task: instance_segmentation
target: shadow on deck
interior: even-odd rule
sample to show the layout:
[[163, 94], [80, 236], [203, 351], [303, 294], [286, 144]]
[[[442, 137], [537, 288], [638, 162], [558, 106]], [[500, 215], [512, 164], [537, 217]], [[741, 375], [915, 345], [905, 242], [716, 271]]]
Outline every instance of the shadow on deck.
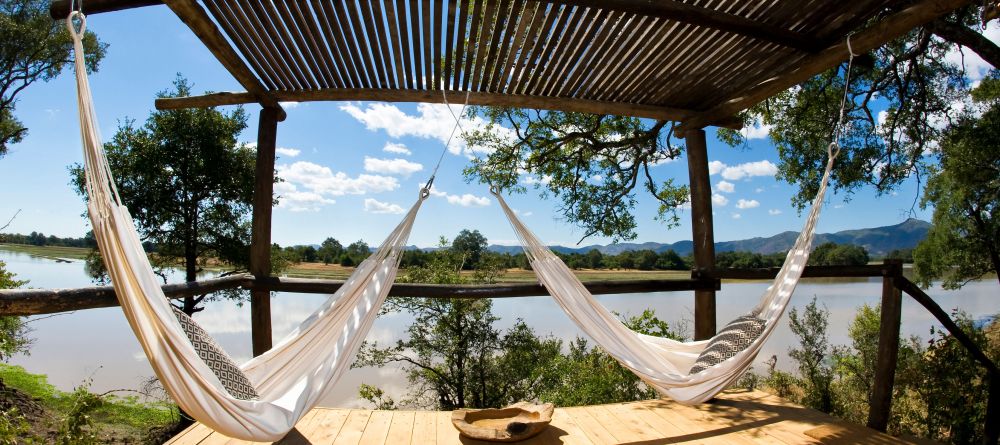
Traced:
[[[617, 404], [562, 408], [556, 409], [550, 427], [540, 435], [521, 443], [525, 445], [571, 444], [591, 445], [606, 444], [635, 445], [701, 444], [903, 444], [912, 442], [883, 434], [860, 425], [851, 424], [759, 391], [730, 391], [722, 394], [714, 401], [696, 406], [687, 406], [665, 399]], [[451, 424], [450, 412], [418, 411], [378, 411], [351, 409], [316, 408], [306, 415], [286, 437], [277, 443], [285, 445], [354, 444], [415, 444], [468, 445], [489, 443], [462, 438]], [[175, 445], [241, 444], [252, 443], [228, 438], [196, 423], [168, 442]]]

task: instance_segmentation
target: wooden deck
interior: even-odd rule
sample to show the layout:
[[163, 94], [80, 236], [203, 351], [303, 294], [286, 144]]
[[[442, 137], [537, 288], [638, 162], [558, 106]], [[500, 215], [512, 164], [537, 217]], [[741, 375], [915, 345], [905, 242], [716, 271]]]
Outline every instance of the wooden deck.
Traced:
[[[556, 409], [550, 427], [541, 435], [521, 443], [525, 445], [572, 444], [590, 445], [607, 444], [650, 445], [683, 444], [895, 444], [912, 443], [857, 425], [849, 424], [822, 413], [796, 405], [772, 395], [756, 392], [728, 392], [720, 395], [716, 401], [692, 407], [664, 399], [628, 403]], [[306, 415], [289, 435], [276, 444], [408, 444], [419, 445], [430, 444], [453, 445], [490, 443], [461, 438], [450, 422], [450, 412], [418, 411], [378, 411], [351, 409], [316, 408]], [[253, 443], [228, 438], [196, 423], [168, 442], [175, 445], [242, 444]]]

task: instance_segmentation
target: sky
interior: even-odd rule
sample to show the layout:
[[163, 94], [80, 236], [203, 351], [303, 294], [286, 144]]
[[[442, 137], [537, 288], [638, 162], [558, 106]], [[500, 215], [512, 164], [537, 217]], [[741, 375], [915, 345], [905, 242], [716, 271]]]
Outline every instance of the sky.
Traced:
[[[417, 198], [418, 189], [428, 179], [455, 124], [445, 105], [366, 102], [308, 102], [284, 104], [289, 117], [278, 125], [276, 170], [285, 181], [275, 186], [280, 202], [273, 212], [272, 240], [282, 245], [316, 244], [331, 236], [346, 244], [360, 239], [377, 246]], [[125, 118], [143, 123], [153, 110], [155, 93], [169, 89], [178, 72], [193, 83], [194, 93], [244, 90], [167, 7], [149, 7], [90, 17], [87, 26], [110, 46], [98, 72], [89, 77], [102, 134], [108, 140]], [[67, 167], [82, 160], [73, 75], [68, 71], [53, 81], [33, 84], [19, 96], [15, 113], [30, 131], [0, 162], [0, 226], [21, 210], [6, 231], [79, 238], [89, 229], [83, 199], [72, 190]], [[707, 130], [716, 241], [768, 236], [801, 228], [803, 216], [790, 204], [795, 188], [775, 178], [778, 162], [776, 150], [766, 139], [766, 128], [747, 128], [748, 146], [732, 148], [716, 140], [713, 129]], [[465, 183], [461, 172], [471, 157], [483, 155], [459, 143], [453, 143], [443, 158], [432, 197], [425, 202], [411, 234], [410, 244], [427, 247], [436, 245], [441, 236], [452, 238], [462, 229], [479, 230], [494, 244], [516, 244], [516, 238], [485, 185]], [[891, 195], [876, 196], [869, 187], [851, 195], [830, 195], [817, 229], [820, 233], [897, 224], [911, 216], [930, 221], [930, 211], [917, 207], [920, 194], [917, 182], [910, 179]], [[553, 201], [541, 198], [529, 187], [529, 193], [506, 198], [540, 239], [551, 245], [575, 246], [585, 231], [562, 220]], [[636, 242], [674, 242], [691, 238], [690, 213], [682, 210], [680, 226], [669, 229], [655, 219], [657, 204], [639, 191], [635, 213], [638, 224]], [[656, 181], [674, 178], [679, 185], [688, 183], [686, 159], [682, 158], [653, 168]], [[973, 80], [985, 74], [986, 64], [972, 54], [954, 54], [955, 60], [963, 61]], [[250, 123], [240, 140], [255, 143], [259, 105], [246, 105]], [[583, 241], [581, 245], [610, 243], [610, 239], [594, 236]], [[1000, 33], [994, 23], [986, 35], [998, 42]], [[525, 184], [544, 179], [524, 176]], [[481, 125], [475, 118], [463, 126]], [[459, 93], [451, 102], [462, 101]]]

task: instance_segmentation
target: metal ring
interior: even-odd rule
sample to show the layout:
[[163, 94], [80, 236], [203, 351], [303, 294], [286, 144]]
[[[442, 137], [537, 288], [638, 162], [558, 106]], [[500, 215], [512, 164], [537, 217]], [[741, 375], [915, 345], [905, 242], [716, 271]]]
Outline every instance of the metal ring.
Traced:
[[[86, 30], [86, 15], [80, 11], [76, 10], [72, 10], [67, 18], [67, 26], [71, 33], [77, 36], [82, 37]], [[80, 28], [81, 29], [77, 30], [73, 20], [78, 17], [80, 21]]]

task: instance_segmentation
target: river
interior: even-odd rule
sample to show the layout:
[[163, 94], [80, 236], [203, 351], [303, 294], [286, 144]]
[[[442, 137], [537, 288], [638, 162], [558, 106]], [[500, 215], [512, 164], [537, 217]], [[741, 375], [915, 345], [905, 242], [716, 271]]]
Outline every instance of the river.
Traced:
[[[48, 375], [49, 382], [61, 389], [68, 390], [89, 380], [94, 391], [102, 392], [113, 389], [134, 389], [154, 374], [118, 307], [71, 312], [31, 322], [33, 343], [29, 355], [18, 355], [9, 361], [32, 372]], [[828, 333], [832, 345], [848, 343], [847, 327], [861, 304], [878, 304], [881, 293], [881, 279], [843, 281], [803, 281], [798, 287], [790, 305], [802, 309], [815, 296], [830, 312]], [[500, 317], [499, 327], [507, 328], [519, 317], [541, 334], [548, 334], [568, 340], [582, 334], [551, 298], [545, 297], [494, 299], [494, 313]], [[29, 280], [28, 288], [67, 288], [93, 285], [84, 272], [82, 261], [60, 262], [0, 249], [0, 258], [19, 279]], [[227, 301], [210, 302], [195, 318], [240, 363], [251, 355], [249, 306]], [[693, 295], [689, 292], [601, 295], [598, 299], [610, 309], [626, 314], [639, 314], [646, 308], [654, 309], [658, 317], [673, 324], [693, 320]], [[376, 385], [398, 400], [409, 386], [398, 367], [350, 369], [321, 405], [336, 407], [360, 407], [366, 404], [357, 397], [357, 388], [362, 383]], [[927, 291], [946, 310], [961, 309], [977, 320], [1000, 313], [997, 282], [988, 280], [970, 283], [959, 291], [946, 291], [937, 286]], [[326, 299], [324, 295], [277, 293], [271, 301], [274, 340], [282, 338]], [[724, 283], [717, 297], [718, 315], [720, 324], [750, 310], [769, 283]], [[777, 354], [779, 369], [791, 369], [786, 351], [797, 342], [784, 317], [758, 357], [756, 369], [764, 370], [764, 361]], [[928, 339], [930, 328], [940, 326], [924, 308], [904, 295], [901, 330], [904, 337], [915, 335]], [[380, 317], [367, 337], [381, 343], [392, 342], [401, 337], [412, 318], [398, 313]], [[179, 274], [171, 280], [182, 280]]]

